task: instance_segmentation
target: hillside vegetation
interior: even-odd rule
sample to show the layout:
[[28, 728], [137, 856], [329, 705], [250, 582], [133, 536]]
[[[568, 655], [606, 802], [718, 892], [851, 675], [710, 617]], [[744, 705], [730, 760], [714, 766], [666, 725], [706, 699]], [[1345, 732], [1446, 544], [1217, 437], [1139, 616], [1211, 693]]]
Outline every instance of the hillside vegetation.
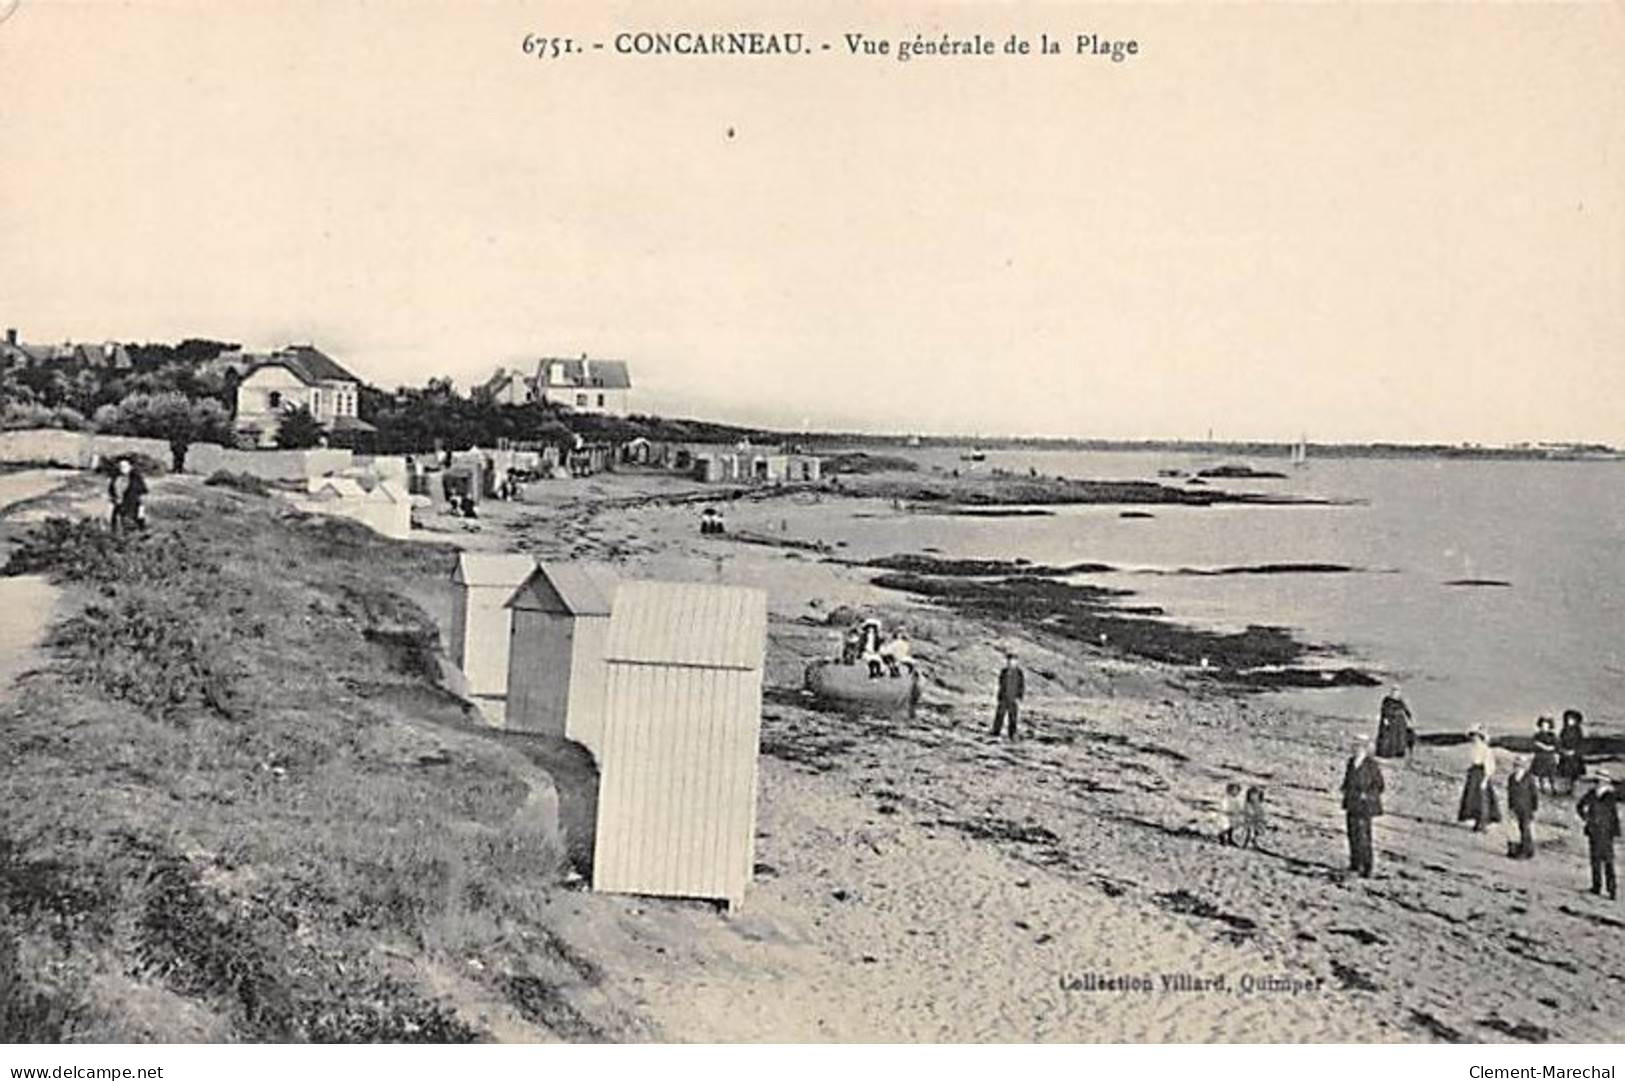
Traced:
[[45, 667], [21, 680], [0, 718], [0, 1041], [472, 1041], [489, 1037], [483, 1016], [507, 1016], [520, 1037], [596, 1038], [607, 1031], [569, 1005], [568, 989], [595, 984], [597, 972], [548, 931], [547, 908], [566, 871], [552, 781], [519, 747], [468, 725], [462, 703], [439, 687], [438, 631], [424, 608], [449, 575], [455, 553], [444, 547], [388, 542], [349, 522], [300, 515], [253, 493], [176, 479], [154, 493], [150, 534], [119, 541], [97, 524], [54, 520], [15, 538], [9, 573], [47, 573], [65, 588], [62, 618], [48, 643]]

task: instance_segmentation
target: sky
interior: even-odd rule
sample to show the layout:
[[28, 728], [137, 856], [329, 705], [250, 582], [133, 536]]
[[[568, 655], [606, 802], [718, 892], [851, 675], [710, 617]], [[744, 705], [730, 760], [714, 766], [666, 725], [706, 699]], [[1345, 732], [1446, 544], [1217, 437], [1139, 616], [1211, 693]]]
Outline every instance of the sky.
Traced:
[[[617, 357], [631, 363], [636, 410], [783, 427], [986, 435], [1425, 442], [1625, 439], [1625, 7], [1615, 4], [839, 4], [618, 4], [187, 0], [21, 0], [0, 33], [0, 321], [36, 341], [214, 337], [260, 347], [311, 340], [370, 382], [387, 387], [449, 374], [461, 387], [543, 355]], [[614, 52], [617, 32], [742, 29], [802, 31], [815, 50], [799, 57], [633, 57]], [[941, 34], [1064, 39], [1062, 56], [880, 58], [847, 55], [846, 32], [890, 39]], [[1121, 64], [1072, 52], [1075, 34], [1138, 40], [1140, 54]], [[526, 32], [574, 36], [584, 53], [541, 60], [522, 51]]]

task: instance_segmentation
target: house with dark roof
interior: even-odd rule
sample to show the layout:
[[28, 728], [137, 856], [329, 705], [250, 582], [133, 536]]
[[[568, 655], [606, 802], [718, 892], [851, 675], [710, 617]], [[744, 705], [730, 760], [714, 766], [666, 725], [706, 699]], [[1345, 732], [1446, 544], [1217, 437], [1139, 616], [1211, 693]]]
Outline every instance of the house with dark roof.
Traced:
[[262, 447], [274, 445], [283, 417], [301, 408], [307, 409], [317, 422], [330, 432], [372, 431], [357, 415], [360, 381], [348, 370], [311, 344], [289, 346], [266, 354], [243, 354], [249, 366], [237, 390], [236, 427], [239, 435]]
[[539, 362], [534, 383], [536, 399], [563, 406], [575, 412], [626, 417], [630, 410], [631, 382], [627, 363], [623, 361], [590, 359], [584, 355], [576, 360], [544, 358]]
[[492, 377], [475, 388], [473, 393], [476, 398], [504, 405], [521, 405], [532, 401], [534, 394], [532, 380], [518, 371], [511, 371], [499, 366]]
[[0, 345], [0, 362], [10, 365], [70, 364], [86, 367], [128, 370], [133, 364], [125, 345], [117, 342], [42, 344], [21, 342], [16, 328], [8, 328]]

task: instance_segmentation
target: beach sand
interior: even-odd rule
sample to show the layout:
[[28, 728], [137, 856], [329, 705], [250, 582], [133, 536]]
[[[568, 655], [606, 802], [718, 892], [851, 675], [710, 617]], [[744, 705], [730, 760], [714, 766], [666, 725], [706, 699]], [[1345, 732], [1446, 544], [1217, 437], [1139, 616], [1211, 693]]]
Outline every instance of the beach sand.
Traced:
[[[1349, 879], [1337, 791], [1352, 724], [1268, 707], [1169, 667], [1121, 658], [1019, 626], [967, 620], [870, 586], [871, 569], [827, 561], [815, 551], [733, 540], [740, 532], [839, 552], [845, 515], [907, 513], [888, 502], [797, 494], [726, 502], [730, 537], [698, 534], [699, 504], [671, 502], [706, 490], [668, 476], [626, 474], [533, 486], [524, 503], [483, 505], [479, 526], [442, 518], [425, 537], [549, 558], [609, 560], [628, 576], [717, 581], [767, 588], [771, 611], [756, 877], [742, 912], [721, 914], [709, 905], [569, 891], [559, 900], [557, 931], [605, 973], [572, 1002], [580, 1012], [646, 1019], [629, 1037], [693, 1041], [873, 1040], [996, 1041], [1615, 1041], [1625, 1034], [1625, 968], [1618, 960], [1625, 909], [1587, 894], [1585, 844], [1569, 799], [1552, 799], [1537, 819], [1538, 859], [1509, 862], [1499, 828], [1477, 836], [1452, 822], [1463, 763], [1457, 748], [1422, 748], [1412, 763], [1386, 763], [1388, 814], [1376, 823], [1377, 877]], [[856, 719], [817, 710], [799, 695], [802, 666], [835, 646], [827, 614], [844, 605], [907, 624], [926, 674], [924, 705], [915, 720]], [[1212, 839], [1214, 807], [1226, 780], [1266, 787], [1269, 826], [1259, 852], [1221, 846]], [[1007, 647], [1029, 673], [1025, 739], [1014, 744], [988, 737], [994, 674]], [[1149, 990], [1091, 990], [1092, 980], [1148, 980]]]

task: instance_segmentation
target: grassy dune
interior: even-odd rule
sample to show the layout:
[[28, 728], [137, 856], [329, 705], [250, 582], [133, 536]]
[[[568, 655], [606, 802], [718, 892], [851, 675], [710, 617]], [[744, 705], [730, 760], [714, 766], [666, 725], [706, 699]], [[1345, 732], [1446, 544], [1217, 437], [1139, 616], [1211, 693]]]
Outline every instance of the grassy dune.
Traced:
[[466, 727], [461, 703], [438, 688], [438, 632], [418, 601], [445, 587], [455, 553], [443, 547], [385, 542], [357, 525], [292, 513], [261, 495], [175, 479], [154, 493], [150, 535], [120, 544], [95, 525], [52, 521], [14, 540], [10, 573], [45, 572], [64, 587], [62, 618], [47, 644], [45, 661], [0, 709], [0, 1041], [465, 1041], [486, 1038], [593, 1038], [607, 1033], [566, 1005], [559, 988], [594, 983], [598, 974], [548, 931], [547, 910], [564, 868], [555, 792], [524, 750]]

